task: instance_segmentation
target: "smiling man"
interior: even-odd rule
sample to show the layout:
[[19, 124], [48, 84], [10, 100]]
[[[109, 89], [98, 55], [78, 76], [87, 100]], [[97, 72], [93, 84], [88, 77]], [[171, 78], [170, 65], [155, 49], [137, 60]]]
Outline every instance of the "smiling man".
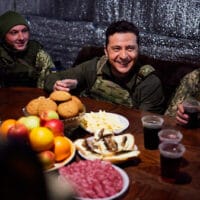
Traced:
[[161, 83], [158, 77], [154, 73], [154, 68], [149, 65], [142, 65], [138, 62], [139, 48], [139, 32], [137, 27], [132, 23], [125, 21], [118, 21], [111, 24], [106, 31], [106, 42], [104, 50], [105, 55], [101, 57], [96, 57], [93, 59], [80, 64], [72, 68], [49, 75], [46, 80], [45, 85], [45, 89], [49, 92], [53, 90], [62, 90], [98, 99], [139, 109], [159, 113], [163, 113], [163, 108], [164, 98]]
[[37, 42], [30, 39], [30, 29], [28, 24], [24, 17], [17, 13], [13, 11], [8, 11], [0, 16], [0, 87], [19, 86], [23, 86], [38, 87], [43, 88], [44, 84], [44, 80], [47, 74], [49, 74], [54, 67], [51, 57], [44, 51], [41, 45]]

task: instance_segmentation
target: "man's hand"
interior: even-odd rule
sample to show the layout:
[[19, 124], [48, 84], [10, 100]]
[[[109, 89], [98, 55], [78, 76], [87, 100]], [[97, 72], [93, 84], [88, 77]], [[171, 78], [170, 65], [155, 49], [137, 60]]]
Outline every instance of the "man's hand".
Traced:
[[183, 104], [179, 104], [178, 107], [178, 109], [176, 115], [176, 119], [178, 124], [182, 125], [186, 125], [188, 123], [189, 117], [188, 115], [184, 113], [184, 109]]
[[77, 83], [78, 83], [76, 79], [65, 79], [63, 80], [59, 80], [55, 82], [53, 89], [56, 90], [60, 90], [69, 92], [71, 89], [75, 89], [77, 85]]

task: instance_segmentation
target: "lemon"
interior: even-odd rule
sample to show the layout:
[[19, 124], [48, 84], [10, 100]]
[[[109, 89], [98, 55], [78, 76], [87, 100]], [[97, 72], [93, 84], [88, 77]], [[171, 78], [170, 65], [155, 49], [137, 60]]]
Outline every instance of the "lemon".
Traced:
[[45, 127], [36, 127], [32, 129], [29, 135], [29, 139], [32, 149], [38, 152], [39, 152], [51, 149], [53, 147], [54, 143], [54, 135], [52, 131]]

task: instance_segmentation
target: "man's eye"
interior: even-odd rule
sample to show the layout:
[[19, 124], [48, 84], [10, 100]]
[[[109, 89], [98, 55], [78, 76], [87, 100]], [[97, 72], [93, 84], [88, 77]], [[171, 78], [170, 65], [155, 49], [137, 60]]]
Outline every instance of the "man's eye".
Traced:
[[9, 34], [14, 35], [18, 34], [17, 33], [16, 31], [12, 31], [10, 32], [9, 33]]
[[116, 52], [120, 50], [120, 48], [118, 47], [114, 47], [113, 50], [114, 51]]
[[135, 49], [135, 47], [128, 47], [127, 50], [130, 51], [134, 51]]
[[23, 29], [22, 32], [25, 33], [29, 32], [29, 30], [27, 29]]

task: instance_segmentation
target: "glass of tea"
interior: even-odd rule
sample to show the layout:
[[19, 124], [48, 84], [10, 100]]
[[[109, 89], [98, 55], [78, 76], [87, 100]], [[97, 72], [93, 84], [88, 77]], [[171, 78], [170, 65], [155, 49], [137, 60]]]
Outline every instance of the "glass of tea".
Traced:
[[181, 163], [182, 157], [185, 151], [185, 148], [183, 144], [174, 142], [161, 142], [159, 146], [160, 156], [161, 174], [163, 180], [170, 182], [175, 182], [179, 174], [180, 165]]
[[199, 120], [200, 106], [200, 102], [199, 102], [196, 100], [192, 98], [190, 99], [188, 99], [183, 102], [184, 112], [186, 114], [189, 116], [189, 120], [187, 124], [185, 126], [188, 128], [197, 128], [198, 126]]
[[176, 143], [180, 142], [183, 137], [182, 133], [180, 131], [173, 129], [162, 129], [162, 130], [158, 132], [158, 134], [160, 142], [178, 142]]
[[144, 147], [147, 149], [153, 150], [158, 149], [159, 141], [158, 132], [161, 130], [164, 120], [162, 117], [155, 115], [146, 115], [141, 118], [141, 120], [143, 125], [144, 141]]

